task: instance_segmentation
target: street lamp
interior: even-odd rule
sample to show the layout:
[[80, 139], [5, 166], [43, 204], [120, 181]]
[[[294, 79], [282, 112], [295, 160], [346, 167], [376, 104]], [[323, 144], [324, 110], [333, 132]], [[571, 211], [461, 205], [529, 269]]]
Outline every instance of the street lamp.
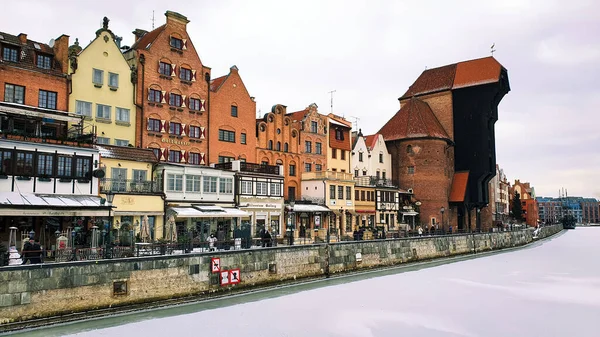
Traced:
[[445, 207], [442, 206], [440, 210], [441, 214], [441, 228], [443, 231], [444, 227], [444, 217]]
[[106, 194], [106, 200], [108, 204], [109, 208], [109, 220], [107, 224], [105, 224], [105, 229], [104, 233], [105, 237], [104, 244], [104, 258], [107, 259], [110, 257], [109, 253], [108, 248], [110, 244], [110, 235], [112, 227], [112, 204], [114, 200], [115, 194], [111, 191], [107, 191]]

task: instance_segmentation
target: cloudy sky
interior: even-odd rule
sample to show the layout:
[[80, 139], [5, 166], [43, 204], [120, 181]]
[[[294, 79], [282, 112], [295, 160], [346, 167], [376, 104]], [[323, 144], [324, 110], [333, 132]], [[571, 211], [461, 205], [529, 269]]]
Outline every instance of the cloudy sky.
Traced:
[[64, 33], [86, 45], [101, 25], [103, 16], [108, 16], [113, 33], [124, 37], [124, 44], [132, 45], [134, 28], [151, 29], [153, 10], [157, 27], [165, 22], [164, 12], [169, 9], [184, 14], [191, 20], [188, 30], [203, 63], [213, 68], [213, 77], [224, 75], [232, 65], [237, 65], [249, 91], [257, 100], [257, 107], [263, 113], [276, 103], [288, 105], [288, 111], [300, 110], [314, 102], [324, 114], [331, 111], [329, 91], [335, 90], [333, 111], [357, 122], [363, 133], [375, 133], [400, 108], [397, 100], [424, 69], [490, 55], [490, 45], [496, 43], [495, 57], [507, 68], [512, 91], [501, 101], [496, 129], [498, 162], [511, 180], [531, 181], [538, 195], [556, 196], [560, 187], [568, 188], [569, 194], [600, 198], [600, 2], [592, 0], [559, 1], [555, 0], [445, 1], [324, 1], [313, 0], [293, 1], [174, 0], [116, 1], [24, 0], [3, 3], [4, 14], [0, 30], [15, 34], [26, 32], [30, 39], [45, 42]]

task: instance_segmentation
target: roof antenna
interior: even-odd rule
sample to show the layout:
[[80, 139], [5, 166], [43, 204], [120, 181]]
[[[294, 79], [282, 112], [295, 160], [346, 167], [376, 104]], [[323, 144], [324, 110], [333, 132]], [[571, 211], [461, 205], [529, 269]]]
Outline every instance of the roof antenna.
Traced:
[[358, 129], [358, 120], [359, 122], [360, 118], [355, 116], [350, 116], [353, 120], [354, 118], [354, 122], [353, 122], [355, 130], [356, 129]]
[[333, 90], [329, 92], [328, 92], [331, 96], [331, 112], [333, 115], [333, 93], [337, 92], [335, 91], [337, 90]]
[[155, 12], [153, 9], [152, 16], [152, 28], [154, 31], [155, 25]]
[[494, 49], [495, 45], [495, 44], [494, 42], [490, 48], [491, 52], [492, 57], [493, 55], [496, 50]]

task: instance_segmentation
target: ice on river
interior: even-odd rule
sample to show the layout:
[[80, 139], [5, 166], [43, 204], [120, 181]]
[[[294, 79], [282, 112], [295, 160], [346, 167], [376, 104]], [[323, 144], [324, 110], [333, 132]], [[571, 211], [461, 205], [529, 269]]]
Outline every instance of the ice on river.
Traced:
[[199, 336], [329, 336], [360, 337], [381, 336], [486, 336], [545, 336], [600, 336], [600, 270], [598, 260], [600, 253], [600, 228], [577, 228], [533, 247], [414, 271], [374, 277], [346, 283], [338, 281], [326, 287], [321, 283], [309, 289], [278, 297], [265, 293], [264, 298], [250, 298], [251, 302], [242, 302], [239, 298], [232, 304], [226, 300], [212, 309], [165, 317], [148, 319], [111, 327], [102, 327], [102, 320], [96, 321], [93, 330], [80, 331], [91, 327], [81, 327], [76, 336], [162, 336], [176, 335]]

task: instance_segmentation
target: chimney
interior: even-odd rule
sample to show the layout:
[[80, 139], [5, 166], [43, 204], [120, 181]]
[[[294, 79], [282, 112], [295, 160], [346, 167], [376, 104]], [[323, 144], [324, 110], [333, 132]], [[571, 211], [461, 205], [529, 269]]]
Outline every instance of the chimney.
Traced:
[[27, 34], [23, 33], [21, 33], [18, 35], [19, 41], [20, 39], [21, 44], [26, 44], [27, 40]]
[[140, 29], [136, 29], [132, 32], [134, 35], [135, 39], [134, 41], [136, 42], [142, 37], [146, 34], [149, 33], [145, 30]]
[[187, 17], [183, 15], [176, 12], [170, 11], [166, 11], [165, 15], [167, 19], [167, 25], [173, 24], [186, 26], [190, 21], [187, 18]]
[[68, 74], [69, 56], [69, 36], [63, 34], [55, 40], [54, 47], [53, 45], [54, 57], [61, 63], [61, 69], [64, 74]]

